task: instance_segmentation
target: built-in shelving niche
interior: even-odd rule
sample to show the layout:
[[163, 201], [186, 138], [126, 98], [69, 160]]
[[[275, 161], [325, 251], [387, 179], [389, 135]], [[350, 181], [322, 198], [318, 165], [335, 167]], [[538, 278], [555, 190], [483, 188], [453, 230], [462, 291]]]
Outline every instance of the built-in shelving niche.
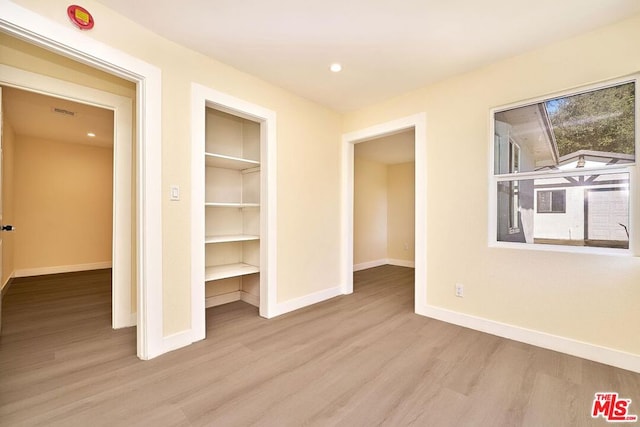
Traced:
[[249, 120], [207, 107], [206, 114], [205, 165], [205, 285], [206, 308], [239, 300], [258, 306], [260, 301], [260, 196], [261, 192], [260, 155], [260, 123]]

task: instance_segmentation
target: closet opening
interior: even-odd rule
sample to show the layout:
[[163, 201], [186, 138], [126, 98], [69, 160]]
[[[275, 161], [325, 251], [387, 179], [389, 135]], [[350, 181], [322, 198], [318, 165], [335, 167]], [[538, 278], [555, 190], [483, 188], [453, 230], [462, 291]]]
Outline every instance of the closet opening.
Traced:
[[191, 302], [193, 341], [204, 339], [219, 321], [225, 322], [217, 315], [227, 313], [232, 317], [246, 315], [253, 321], [277, 315], [276, 288], [276, 172], [275, 155], [276, 117], [275, 112], [234, 97], [194, 83], [192, 87], [192, 220], [191, 233], [192, 249], [191, 282], [192, 298]]

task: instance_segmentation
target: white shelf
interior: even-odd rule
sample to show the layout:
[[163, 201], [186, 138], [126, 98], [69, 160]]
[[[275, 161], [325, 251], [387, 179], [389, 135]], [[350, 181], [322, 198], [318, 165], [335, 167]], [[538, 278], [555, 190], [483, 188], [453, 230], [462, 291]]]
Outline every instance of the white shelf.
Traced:
[[220, 235], [218, 236], [205, 236], [205, 244], [235, 242], [258, 240], [261, 238], [257, 235]]
[[261, 205], [258, 203], [228, 203], [210, 202], [206, 202], [205, 205], [207, 207], [222, 207], [243, 208], [258, 207]]
[[259, 167], [260, 163], [259, 161], [251, 160], [211, 153], [205, 153], [205, 165], [208, 167], [213, 167], [236, 170], [241, 170]]
[[231, 264], [210, 267], [206, 267], [205, 272], [205, 281], [209, 281], [235, 277], [251, 274], [259, 272], [259, 267], [242, 263], [235, 264]]

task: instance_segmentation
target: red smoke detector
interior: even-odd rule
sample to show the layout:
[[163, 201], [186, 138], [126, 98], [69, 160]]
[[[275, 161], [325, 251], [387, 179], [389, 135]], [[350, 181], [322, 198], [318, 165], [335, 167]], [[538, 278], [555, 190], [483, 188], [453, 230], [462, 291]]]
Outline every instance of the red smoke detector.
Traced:
[[82, 30], [91, 30], [94, 26], [94, 20], [91, 14], [87, 10], [80, 6], [76, 5], [72, 5], [68, 7], [67, 12], [69, 18], [76, 26]]

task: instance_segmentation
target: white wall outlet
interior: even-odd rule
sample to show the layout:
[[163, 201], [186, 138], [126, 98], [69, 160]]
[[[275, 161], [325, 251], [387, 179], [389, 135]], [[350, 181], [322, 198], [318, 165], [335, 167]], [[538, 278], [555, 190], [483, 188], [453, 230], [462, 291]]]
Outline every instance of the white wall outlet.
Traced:
[[408, 243], [404, 243], [404, 251], [408, 251], [409, 248]]
[[462, 284], [457, 283], [455, 286], [455, 295], [458, 297], [464, 297], [464, 285]]
[[180, 199], [180, 187], [177, 185], [171, 185], [170, 188], [170, 200], [175, 201], [179, 201]]

